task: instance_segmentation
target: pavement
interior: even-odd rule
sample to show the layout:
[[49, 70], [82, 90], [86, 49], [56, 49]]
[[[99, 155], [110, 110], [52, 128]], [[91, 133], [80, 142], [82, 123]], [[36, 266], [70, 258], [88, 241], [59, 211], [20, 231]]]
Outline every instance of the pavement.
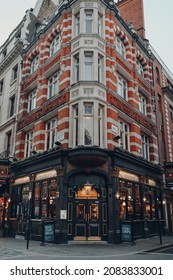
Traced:
[[107, 242], [95, 241], [71, 241], [67, 244], [56, 244], [46, 243], [45, 246], [40, 246], [41, 243], [37, 241], [29, 241], [29, 249], [26, 249], [26, 240], [20, 239], [10, 238], [4, 237], [0, 237], [0, 259], [3, 260], [11, 259], [12, 260], [50, 260], [72, 260], [76, 259], [85, 260], [92, 260], [127, 259], [125, 260], [134, 259], [168, 259], [173, 260], [173, 236], [162, 236], [162, 245], [160, 245], [160, 240], [158, 236], [148, 238], [135, 240], [135, 246], [130, 243], [112, 244], [108, 244]]

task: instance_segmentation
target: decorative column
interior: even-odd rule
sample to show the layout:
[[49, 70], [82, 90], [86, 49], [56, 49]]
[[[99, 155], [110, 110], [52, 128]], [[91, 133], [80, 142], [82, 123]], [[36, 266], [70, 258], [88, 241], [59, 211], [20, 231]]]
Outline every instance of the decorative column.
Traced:
[[141, 190], [141, 200], [142, 214], [144, 222], [144, 234], [145, 238], [149, 237], [149, 232], [147, 220], [146, 215], [146, 206], [145, 201], [146, 203], [145, 191], [144, 176], [140, 176], [139, 179]]
[[108, 241], [108, 243], [120, 243], [120, 228], [119, 209], [119, 202], [116, 198], [115, 196], [116, 192], [118, 189], [118, 182], [119, 168], [115, 167], [113, 167], [111, 181], [112, 181], [110, 185], [108, 187], [108, 199], [109, 215], [108, 219], [109, 219]]
[[56, 222], [55, 226], [56, 230], [56, 242], [59, 243], [68, 243], [67, 223], [67, 183], [64, 183], [64, 167], [61, 165], [63, 164], [58, 164], [56, 168], [57, 174], [57, 178], [59, 190], [59, 197], [56, 201]]

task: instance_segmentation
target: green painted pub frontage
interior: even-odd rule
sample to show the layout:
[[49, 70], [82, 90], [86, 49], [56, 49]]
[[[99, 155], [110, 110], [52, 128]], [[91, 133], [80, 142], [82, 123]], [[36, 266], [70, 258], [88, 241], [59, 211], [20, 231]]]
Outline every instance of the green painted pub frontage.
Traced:
[[124, 221], [133, 223], [133, 232], [134, 238], [141, 238], [148, 237], [159, 234], [159, 227], [163, 234], [167, 231], [165, 220], [165, 207], [163, 194], [162, 171], [159, 165], [155, 165], [148, 162], [118, 148], [111, 151], [106, 150], [95, 147], [90, 148], [81, 147], [74, 149], [70, 149], [64, 150], [55, 148], [47, 152], [40, 153], [21, 161], [11, 164], [11, 172], [10, 193], [11, 201], [9, 205], [9, 234], [11, 237], [17, 235], [25, 236], [28, 229], [28, 219], [30, 222], [30, 237], [34, 240], [41, 240], [42, 230], [42, 222], [45, 220], [51, 220], [55, 222], [55, 242], [60, 243], [66, 243], [70, 240], [95, 240], [106, 241], [109, 243], [117, 243], [121, 242], [120, 237], [121, 222]]

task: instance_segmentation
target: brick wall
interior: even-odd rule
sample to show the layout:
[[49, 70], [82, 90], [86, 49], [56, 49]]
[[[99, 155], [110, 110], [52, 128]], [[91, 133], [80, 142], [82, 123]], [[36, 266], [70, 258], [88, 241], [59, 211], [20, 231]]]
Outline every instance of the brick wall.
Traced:
[[122, 18], [129, 24], [131, 24], [132, 23], [134, 27], [137, 31], [139, 35], [143, 38], [145, 38], [145, 32], [144, 15], [143, 0], [121, 0], [121, 1], [117, 3], [117, 5], [120, 11]]

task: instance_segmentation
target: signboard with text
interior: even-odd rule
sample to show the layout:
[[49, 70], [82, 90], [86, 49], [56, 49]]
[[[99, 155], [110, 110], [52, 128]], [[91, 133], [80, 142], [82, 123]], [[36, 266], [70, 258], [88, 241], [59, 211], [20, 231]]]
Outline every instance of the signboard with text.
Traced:
[[55, 224], [53, 223], [44, 223], [44, 241], [47, 242], [54, 241], [55, 239]]
[[122, 221], [121, 226], [121, 241], [132, 242], [132, 223], [125, 223], [125, 222], [123, 223]]

